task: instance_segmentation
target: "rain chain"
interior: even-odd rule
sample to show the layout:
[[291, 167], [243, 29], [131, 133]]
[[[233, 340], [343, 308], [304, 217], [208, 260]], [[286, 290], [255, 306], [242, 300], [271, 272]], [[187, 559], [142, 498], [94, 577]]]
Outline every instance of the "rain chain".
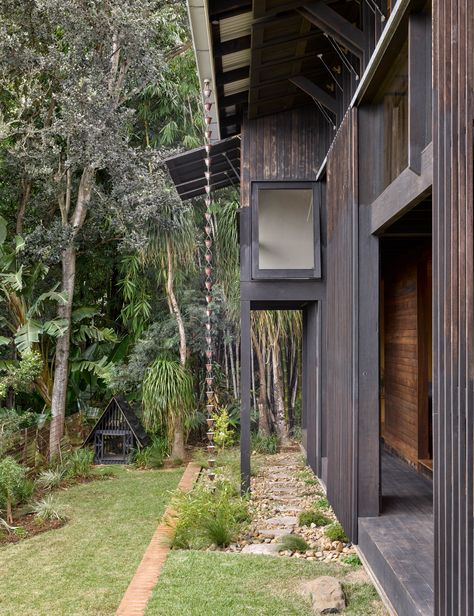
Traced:
[[210, 87], [210, 80], [205, 79], [203, 92], [204, 96], [205, 124], [205, 150], [206, 154], [205, 161], [206, 168], [205, 175], [206, 181], [205, 190], [206, 194], [205, 199], [206, 210], [205, 215], [205, 283], [207, 310], [206, 308], [207, 319], [205, 323], [206, 357], [206, 368], [207, 424], [208, 428], [207, 433], [208, 443], [207, 447], [209, 456], [208, 463], [208, 476], [211, 481], [215, 478], [214, 468], [215, 464], [214, 423], [213, 412], [215, 408], [215, 397], [213, 387], [214, 378], [213, 373], [213, 349], [212, 326], [211, 318], [212, 312], [211, 304], [213, 299], [212, 294], [213, 283], [212, 278], [212, 229], [211, 222], [212, 218], [211, 209], [212, 200], [211, 195], [211, 141], [212, 131], [210, 127], [212, 118], [209, 114], [212, 106], [210, 99], [212, 91]]

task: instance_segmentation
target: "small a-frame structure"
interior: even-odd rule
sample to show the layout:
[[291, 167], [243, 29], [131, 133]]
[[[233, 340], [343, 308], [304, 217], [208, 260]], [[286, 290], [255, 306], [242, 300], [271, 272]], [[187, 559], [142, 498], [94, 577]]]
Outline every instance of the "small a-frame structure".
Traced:
[[128, 402], [121, 396], [115, 396], [111, 400], [84, 442], [82, 447], [93, 445], [95, 453], [94, 460], [95, 464], [125, 464], [129, 463], [134, 449], [150, 445], [150, 440], [137, 416]]

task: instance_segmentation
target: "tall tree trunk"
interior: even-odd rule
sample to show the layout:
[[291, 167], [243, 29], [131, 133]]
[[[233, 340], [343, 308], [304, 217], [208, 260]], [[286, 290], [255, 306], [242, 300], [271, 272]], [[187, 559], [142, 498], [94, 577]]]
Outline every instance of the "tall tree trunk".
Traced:
[[259, 385], [258, 408], [259, 413], [258, 420], [258, 430], [264, 434], [269, 435], [271, 432], [271, 426], [267, 401], [267, 385], [265, 360], [262, 349], [253, 331], [252, 332], [252, 339], [257, 360], [259, 375]]
[[[179, 334], [179, 347], [180, 363], [185, 368], [187, 359], [187, 344], [186, 335], [183, 318], [174, 291], [174, 278], [173, 259], [171, 243], [168, 237], [166, 244], [167, 246], [167, 280], [166, 289], [168, 302], [170, 309], [176, 320]], [[184, 420], [178, 409], [176, 415], [173, 420], [173, 441], [171, 455], [171, 459], [175, 461], [180, 460], [184, 460], [185, 454]]]
[[237, 386], [236, 374], [233, 350], [232, 343], [230, 340], [229, 345], [229, 350], [230, 362], [232, 381], [234, 398], [237, 400], [238, 399]]
[[276, 430], [283, 447], [289, 444], [289, 440], [287, 426], [285, 418], [285, 409], [283, 387], [281, 365], [281, 357], [278, 336], [275, 336], [272, 345], [272, 361], [274, 388], [275, 409], [276, 423]]
[[60, 446], [64, 433], [64, 428], [69, 364], [71, 319], [76, 271], [76, 251], [72, 244], [63, 252], [62, 263], [62, 290], [67, 292], [67, 302], [58, 307], [58, 317], [65, 320], [67, 327], [66, 332], [57, 339], [56, 348], [54, 378], [51, 404], [52, 416], [50, 431], [50, 458], [60, 454]]
[[[84, 224], [95, 178], [95, 169], [87, 166], [83, 171], [79, 185], [75, 207], [70, 222], [73, 232], [70, 243], [63, 253], [62, 258], [62, 291], [66, 291], [66, 302], [58, 306], [58, 318], [65, 320], [66, 332], [58, 338], [56, 346], [55, 366], [53, 388], [51, 399], [52, 420], [50, 430], [50, 457], [57, 455], [60, 451], [60, 446], [64, 431], [70, 347], [71, 321], [76, 271], [76, 250], [74, 244], [75, 237]], [[61, 210], [63, 223], [67, 223], [70, 203], [70, 185]]]

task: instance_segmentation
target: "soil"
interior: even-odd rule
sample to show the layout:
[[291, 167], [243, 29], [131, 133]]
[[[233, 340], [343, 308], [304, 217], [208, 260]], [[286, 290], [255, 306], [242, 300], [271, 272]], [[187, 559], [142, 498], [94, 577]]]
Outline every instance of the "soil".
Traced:
[[13, 543], [17, 543], [23, 540], [28, 539], [38, 534], [54, 529], [62, 527], [67, 521], [54, 520], [41, 522], [32, 514], [27, 514], [14, 520], [14, 526], [21, 529], [21, 531], [13, 531], [9, 532], [2, 529], [0, 531], [0, 545]]

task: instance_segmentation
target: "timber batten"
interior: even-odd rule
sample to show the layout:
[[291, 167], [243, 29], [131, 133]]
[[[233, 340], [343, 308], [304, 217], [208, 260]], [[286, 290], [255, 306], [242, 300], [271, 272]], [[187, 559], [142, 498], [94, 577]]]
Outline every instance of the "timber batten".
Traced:
[[433, 196], [434, 358], [434, 493], [436, 615], [474, 614], [473, 482], [474, 372], [473, 223], [474, 25], [474, 15], [471, 0], [433, 0], [433, 151], [434, 163]]

